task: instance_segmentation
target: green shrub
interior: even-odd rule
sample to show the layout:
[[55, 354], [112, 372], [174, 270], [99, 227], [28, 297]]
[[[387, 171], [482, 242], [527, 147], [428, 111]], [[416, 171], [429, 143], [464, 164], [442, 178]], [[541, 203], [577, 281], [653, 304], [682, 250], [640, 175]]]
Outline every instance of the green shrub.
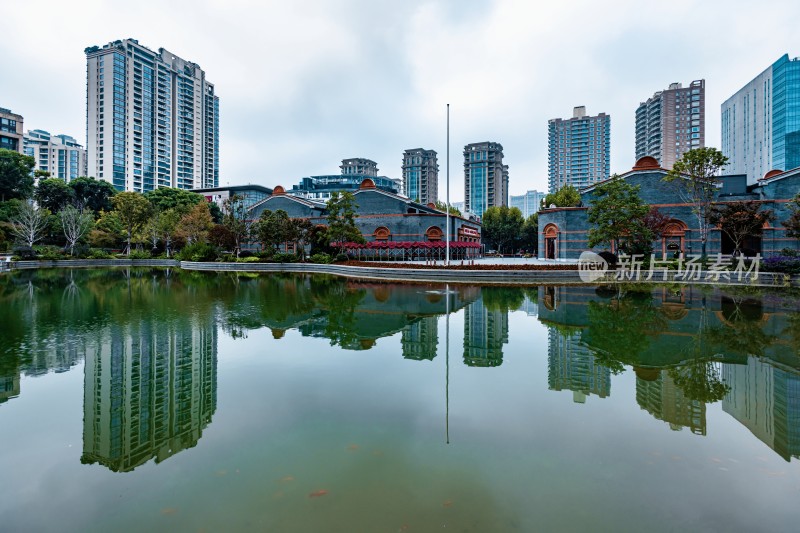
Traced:
[[101, 249], [96, 249], [92, 248], [87, 254], [87, 258], [92, 259], [109, 259], [113, 258], [113, 256]]
[[335, 262], [343, 262], [348, 261], [349, 258], [348, 258], [347, 254], [344, 253], [340, 253], [335, 256], [334, 261]]
[[215, 247], [207, 243], [196, 242], [184, 247], [178, 255], [180, 260], [197, 262], [202, 261], [215, 261], [217, 254]]
[[130, 253], [128, 257], [130, 259], [152, 259], [152, 255], [148, 252], [139, 250], [135, 250], [131, 252]]
[[240, 257], [237, 262], [248, 263], [257, 263], [262, 261], [259, 257], [255, 256], [250, 256], [242, 258]]
[[331, 263], [332, 258], [329, 254], [325, 253], [315, 253], [309, 258], [310, 262], [314, 263], [323, 264], [327, 264]]
[[67, 258], [63, 250], [57, 247], [51, 246], [42, 246], [40, 247], [35, 247], [37, 259], [44, 260], [59, 260]]
[[272, 259], [274, 262], [283, 263], [290, 263], [297, 262], [298, 258], [296, 254], [290, 253], [275, 253]]

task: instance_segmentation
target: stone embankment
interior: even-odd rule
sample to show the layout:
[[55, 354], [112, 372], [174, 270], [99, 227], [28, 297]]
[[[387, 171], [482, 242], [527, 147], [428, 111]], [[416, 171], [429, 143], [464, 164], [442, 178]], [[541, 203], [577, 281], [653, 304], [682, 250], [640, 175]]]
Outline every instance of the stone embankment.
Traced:
[[660, 271], [650, 278], [643, 272], [638, 280], [625, 275], [618, 279], [615, 272], [608, 272], [590, 281], [586, 281], [584, 273], [577, 269], [564, 269], [565, 264], [559, 269], [478, 269], [474, 270], [439, 268], [392, 268], [388, 266], [358, 266], [342, 264], [286, 263], [247, 263], [191, 262], [168, 259], [86, 259], [81, 260], [27, 261], [8, 262], [3, 265], [10, 269], [141, 267], [179, 267], [186, 270], [223, 272], [283, 272], [327, 274], [359, 279], [394, 281], [515, 285], [556, 284], [661, 283], [695, 284], [733, 286], [770, 287], [800, 287], [800, 276], [776, 273], [758, 273], [757, 278], [751, 275], [743, 276], [732, 274], [728, 277], [702, 274], [695, 279], [681, 279], [676, 271], [669, 271], [666, 276]]

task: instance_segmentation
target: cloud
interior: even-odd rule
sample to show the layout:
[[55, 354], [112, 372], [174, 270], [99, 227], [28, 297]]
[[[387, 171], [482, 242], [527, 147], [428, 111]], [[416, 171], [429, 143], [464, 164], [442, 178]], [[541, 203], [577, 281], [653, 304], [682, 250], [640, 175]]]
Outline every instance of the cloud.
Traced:
[[707, 144], [719, 146], [719, 104], [783, 54], [798, 55], [794, 31], [800, 21], [800, 7], [792, 2], [709, 2], [678, 0], [668, 4], [633, 0], [540, 2], [518, 0], [426, 1], [319, 0], [294, 2], [227, 0], [134, 3], [95, 0], [76, 5], [53, 1], [31, 0], [4, 5], [4, 38], [0, 43], [0, 104], [24, 115], [26, 129], [38, 128], [85, 138], [85, 47], [132, 36], [151, 49], [162, 47], [202, 66], [221, 98], [221, 182], [291, 185], [307, 174], [337, 173], [341, 158], [361, 156], [376, 160], [383, 174], [399, 178], [402, 150], [419, 146], [439, 151], [442, 180], [445, 168], [445, 109], [451, 103], [451, 200], [463, 197], [462, 145], [491, 139], [503, 143], [512, 193], [546, 188], [547, 119], [571, 116], [572, 106], [586, 105], [589, 113], [608, 112], [612, 117], [612, 171], [623, 172], [632, 166], [634, 115], [637, 104], [672, 82], [707, 79]]

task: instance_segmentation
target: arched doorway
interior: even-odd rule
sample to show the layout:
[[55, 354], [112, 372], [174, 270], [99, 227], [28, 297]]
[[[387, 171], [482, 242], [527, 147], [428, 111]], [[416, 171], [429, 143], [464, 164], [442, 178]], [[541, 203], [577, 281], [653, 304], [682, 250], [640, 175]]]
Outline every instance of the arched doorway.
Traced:
[[544, 237], [544, 241], [545, 259], [556, 259], [557, 253], [556, 254], [557, 247], [558, 227], [554, 224], [548, 224], [544, 229], [543, 233]]
[[681, 254], [685, 254], [685, 236], [687, 225], [681, 221], [674, 219], [667, 223], [662, 233], [662, 255], [664, 259], [669, 258], [676, 258]]

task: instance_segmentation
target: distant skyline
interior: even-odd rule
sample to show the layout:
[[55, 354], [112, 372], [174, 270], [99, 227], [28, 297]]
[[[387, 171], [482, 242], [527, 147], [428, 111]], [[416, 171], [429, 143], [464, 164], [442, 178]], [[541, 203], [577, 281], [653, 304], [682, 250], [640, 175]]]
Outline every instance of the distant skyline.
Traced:
[[3, 6], [4, 33], [0, 43], [0, 105], [24, 116], [25, 128], [68, 134], [86, 144], [86, 47], [129, 37], [154, 50], [163, 47], [199, 65], [214, 83], [220, 99], [220, 184], [292, 185], [304, 176], [336, 173], [343, 158], [364, 157], [376, 161], [382, 175], [400, 179], [403, 150], [420, 146], [438, 151], [442, 194], [446, 172], [446, 104], [451, 104], [451, 201], [463, 200], [463, 146], [471, 142], [494, 141], [503, 144], [511, 195], [547, 188], [547, 120], [570, 117], [573, 107], [584, 105], [594, 114], [604, 112], [611, 116], [611, 172], [625, 172], [633, 166], [635, 113], [638, 104], [673, 82], [706, 79], [706, 145], [720, 148], [720, 104], [784, 54], [800, 56], [795, 30], [800, 26], [800, 3], [789, 1], [744, 2], [675, 1], [668, 4], [630, 0], [564, 2], [542, 6], [521, 0], [407, 1], [373, 2], [366, 0], [275, 2], [201, 0], [158, 3], [145, 0], [132, 5], [98, 0], [79, 3], [32, 0]]

